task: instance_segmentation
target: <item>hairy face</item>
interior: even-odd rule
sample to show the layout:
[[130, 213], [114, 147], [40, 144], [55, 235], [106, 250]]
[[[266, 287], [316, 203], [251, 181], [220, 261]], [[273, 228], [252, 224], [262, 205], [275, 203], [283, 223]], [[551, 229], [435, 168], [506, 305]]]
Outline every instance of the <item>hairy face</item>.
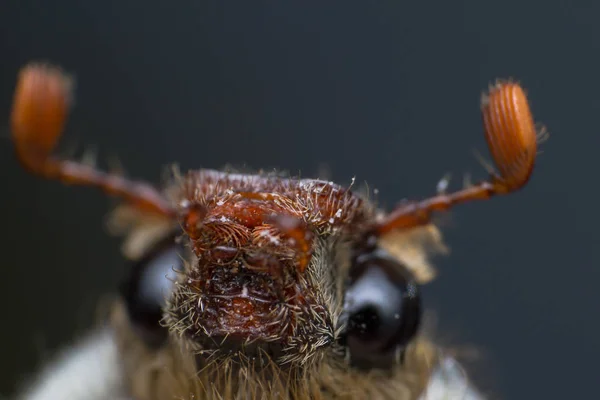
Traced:
[[[327, 181], [293, 181], [275, 176], [245, 176], [202, 170], [180, 179], [171, 195], [181, 206], [181, 222], [171, 225], [148, 220], [139, 214], [128, 224], [126, 253], [134, 260], [130, 276], [122, 288], [122, 300], [116, 304], [111, 323], [116, 327], [128, 382], [136, 399], [204, 398], [223, 398], [304, 399], [370, 398], [377, 399], [415, 399], [423, 393], [444, 353], [418, 333], [422, 309], [418, 285], [431, 279], [430, 255], [444, 250], [438, 230], [430, 225], [381, 240], [365, 241], [364, 228], [377, 216], [377, 210], [362, 197]], [[271, 197], [246, 194], [258, 185], [278, 194], [277, 202]], [[304, 267], [297, 233], [306, 239], [309, 256]], [[117, 223], [127, 219], [122, 208], [114, 216]]]

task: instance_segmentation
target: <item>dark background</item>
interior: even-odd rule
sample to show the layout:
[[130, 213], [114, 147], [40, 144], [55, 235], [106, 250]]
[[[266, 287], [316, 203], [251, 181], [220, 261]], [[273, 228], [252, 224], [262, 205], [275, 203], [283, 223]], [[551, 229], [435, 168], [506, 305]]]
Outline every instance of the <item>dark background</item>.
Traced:
[[469, 367], [480, 387], [501, 399], [553, 399], [591, 397], [596, 393], [600, 352], [597, 287], [600, 276], [598, 243], [598, 156], [600, 148], [600, 23], [600, 1], [464, 1], [290, 2], [182, 0], [177, 2], [4, 0], [0, 5], [0, 115], [1, 121], [0, 162], [3, 262], [0, 301], [3, 306], [0, 393], [7, 394], [55, 349], [84, 333], [95, 317], [99, 296], [114, 289], [123, 272], [118, 239], [106, 237], [101, 224], [110, 202], [93, 189], [66, 187], [32, 177], [19, 169], [7, 138], [8, 117], [17, 70], [29, 60], [48, 60], [61, 65], [77, 76], [76, 104], [64, 142], [97, 147], [101, 160], [116, 153], [132, 176], [158, 181], [164, 165], [177, 160], [183, 168], [220, 167], [226, 164], [284, 168], [305, 176], [317, 174], [321, 165], [328, 165], [334, 179], [346, 185], [353, 176], [380, 190], [380, 200], [388, 208], [404, 197], [419, 198], [432, 194], [439, 177], [453, 171], [457, 188], [465, 171], [483, 179], [485, 172], [471, 152], [475, 147], [487, 155], [479, 110], [479, 93], [497, 77], [515, 77], [527, 88], [535, 116], [551, 131], [529, 186], [519, 194], [457, 208], [444, 232], [453, 254], [438, 260], [441, 278], [425, 289], [427, 306], [438, 315], [438, 333], [445, 344], [474, 346], [481, 354]]

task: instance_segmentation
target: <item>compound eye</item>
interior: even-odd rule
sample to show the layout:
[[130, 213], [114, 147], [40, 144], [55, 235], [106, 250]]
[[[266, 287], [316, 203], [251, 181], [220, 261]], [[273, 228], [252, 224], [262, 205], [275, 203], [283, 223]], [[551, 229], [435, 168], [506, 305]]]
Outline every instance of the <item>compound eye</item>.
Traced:
[[371, 368], [389, 366], [395, 358], [415, 335], [418, 329], [422, 312], [419, 289], [408, 270], [400, 263], [381, 250], [360, 255], [356, 258], [351, 269], [350, 280], [346, 291], [343, 317], [346, 321], [347, 327], [345, 338], [352, 362], [355, 366]]
[[160, 324], [168, 298], [172, 293], [177, 272], [183, 270], [183, 263], [182, 259], [183, 247], [175, 242], [175, 237], [169, 237], [155, 245], [148, 254], [133, 264], [128, 277], [121, 287], [121, 294], [125, 302], [132, 326], [144, 341], [150, 346], [156, 347], [161, 345], [167, 337], [167, 329]]

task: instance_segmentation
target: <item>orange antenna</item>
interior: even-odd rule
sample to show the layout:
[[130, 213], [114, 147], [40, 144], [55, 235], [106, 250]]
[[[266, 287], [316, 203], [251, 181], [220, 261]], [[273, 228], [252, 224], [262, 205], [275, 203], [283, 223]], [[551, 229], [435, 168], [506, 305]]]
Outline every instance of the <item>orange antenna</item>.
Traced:
[[489, 93], [483, 95], [481, 103], [486, 140], [498, 172], [493, 172], [488, 180], [448, 194], [442, 192], [435, 196], [418, 202], [410, 202], [401, 205], [375, 225], [375, 233], [380, 236], [392, 230], [410, 228], [429, 223], [433, 211], [446, 211], [457, 204], [477, 200], [486, 200], [495, 195], [512, 193], [525, 186], [531, 175], [535, 162], [539, 137], [524, 90], [516, 82], [499, 82], [489, 88]]
[[12, 138], [18, 159], [24, 168], [36, 175], [49, 179], [55, 179], [67, 184], [84, 185], [98, 187], [109, 194], [120, 196], [141, 210], [170, 216], [175, 212], [166, 199], [153, 187], [146, 183], [130, 181], [121, 176], [106, 173], [84, 163], [60, 159], [52, 155], [64, 130], [72, 97], [72, 80], [58, 68], [43, 64], [33, 63], [24, 67], [20, 72], [15, 91], [11, 116], [11, 124]]
[[481, 106], [485, 130], [485, 135], [489, 149], [499, 173], [497, 178], [508, 192], [519, 189], [527, 183], [532, 172], [537, 152], [538, 135], [525, 93], [517, 83], [498, 83], [491, 87], [488, 94], [482, 95]]

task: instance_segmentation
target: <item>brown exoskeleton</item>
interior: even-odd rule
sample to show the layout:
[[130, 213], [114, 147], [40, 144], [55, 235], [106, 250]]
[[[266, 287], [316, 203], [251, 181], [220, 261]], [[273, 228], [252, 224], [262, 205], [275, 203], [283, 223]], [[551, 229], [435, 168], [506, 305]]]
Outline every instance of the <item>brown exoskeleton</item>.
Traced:
[[533, 169], [539, 138], [524, 92], [516, 82], [497, 82], [481, 100], [486, 138], [497, 169], [487, 180], [448, 194], [443, 191], [424, 201], [402, 203], [389, 214], [377, 209], [368, 199], [332, 182], [264, 174], [249, 175], [211, 170], [196, 170], [178, 174], [161, 190], [79, 162], [52, 155], [65, 125], [72, 90], [69, 78], [56, 67], [34, 63], [23, 68], [18, 80], [12, 115], [12, 137], [18, 158], [24, 168], [37, 175], [71, 184], [95, 186], [124, 200], [112, 215], [111, 229], [127, 235], [123, 253], [134, 263], [109, 316], [108, 326], [56, 362], [23, 397], [29, 399], [316, 399], [478, 399], [483, 397], [470, 386], [456, 362], [419, 331], [422, 312], [419, 287], [434, 277], [427, 256], [444, 248], [439, 231], [429, 220], [434, 211], [447, 210], [457, 204], [515, 192], [527, 183]]

